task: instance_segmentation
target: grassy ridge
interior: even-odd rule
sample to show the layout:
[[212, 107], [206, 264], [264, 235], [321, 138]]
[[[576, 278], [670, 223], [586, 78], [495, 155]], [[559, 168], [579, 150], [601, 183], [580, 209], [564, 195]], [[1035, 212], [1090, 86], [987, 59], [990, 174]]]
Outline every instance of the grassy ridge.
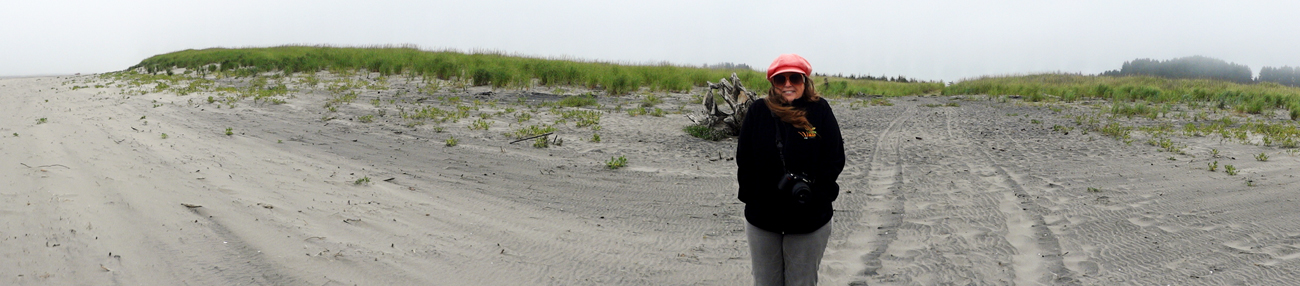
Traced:
[[[596, 62], [581, 62], [508, 56], [499, 54], [467, 54], [449, 51], [424, 51], [413, 48], [367, 48], [280, 46], [281, 47], [232, 49], [220, 48], [180, 51], [151, 57], [132, 67], [155, 72], [173, 68], [204, 69], [209, 71], [224, 70], [243, 70], [251, 73], [271, 71], [298, 72], [364, 70], [384, 75], [411, 74], [426, 77], [471, 79], [474, 85], [490, 85], [496, 87], [529, 87], [535, 78], [543, 86], [577, 85], [603, 88], [612, 94], [622, 94], [644, 87], [659, 91], [685, 91], [693, 86], [730, 75], [731, 71], [683, 67], [669, 65], [633, 66]], [[762, 76], [754, 72], [739, 71], [742, 79], [762, 81]]]
[[1195, 105], [1209, 103], [1224, 109], [1230, 108], [1240, 112], [1259, 114], [1277, 108], [1288, 109], [1292, 120], [1300, 119], [1300, 88], [1288, 87], [1273, 83], [1241, 84], [1224, 81], [1200, 79], [1172, 79], [1144, 76], [1089, 76], [1062, 74], [1041, 74], [1025, 76], [985, 77], [959, 82], [942, 89], [944, 95], [978, 94], [995, 95], [1019, 95], [1030, 101], [1040, 101], [1050, 98], [1068, 102], [1080, 99], [1103, 99], [1119, 102], [1182, 103]]
[[820, 77], [824, 82], [817, 85], [817, 92], [823, 95], [838, 96], [875, 95], [896, 96], [919, 95], [927, 95], [940, 94], [944, 88], [943, 82], [910, 82], [910, 83], [876, 80], [852, 79], [836, 77]]
[[[362, 48], [306, 46], [280, 46], [264, 48], [241, 48], [237, 49], [217, 48], [178, 51], [151, 57], [130, 68], [142, 68], [151, 73], [163, 72], [172, 68], [200, 69], [206, 71], [229, 71], [246, 76], [268, 71], [298, 72], [367, 70], [385, 75], [403, 74], [444, 79], [453, 78], [471, 80], [473, 85], [509, 88], [525, 88], [538, 84], [544, 86], [585, 86], [589, 88], [602, 88], [610, 94], [624, 94], [645, 87], [653, 91], [671, 91], [682, 92], [737, 73], [746, 87], [761, 93], [770, 87], [762, 72], [744, 69], [723, 70], [662, 64], [656, 65], [623, 65], [610, 63], [522, 57], [488, 53], [467, 54], [451, 51], [427, 51], [406, 47], [382, 47]], [[902, 83], [835, 78], [819, 92], [830, 97], [860, 94], [909, 95], [938, 93], [942, 86], [938, 83]]]

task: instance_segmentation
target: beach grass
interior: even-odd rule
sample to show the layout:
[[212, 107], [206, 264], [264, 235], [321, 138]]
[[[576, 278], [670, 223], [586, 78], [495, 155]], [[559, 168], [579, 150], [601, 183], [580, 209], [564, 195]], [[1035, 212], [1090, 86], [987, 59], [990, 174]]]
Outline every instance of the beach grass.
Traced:
[[749, 70], [722, 70], [673, 65], [666, 63], [643, 65], [621, 64], [607, 62], [513, 56], [498, 52], [464, 53], [453, 51], [427, 51], [405, 46], [365, 47], [289, 46], [259, 48], [213, 48], [197, 50], [186, 50], [153, 56], [132, 67], [152, 74], [165, 72], [175, 68], [213, 72], [227, 72], [237, 76], [252, 76], [267, 72], [289, 73], [327, 71], [337, 74], [358, 71], [378, 73], [382, 76], [399, 75], [427, 78], [466, 80], [476, 86], [491, 86], [501, 88], [525, 88], [537, 86], [582, 86], [602, 89], [611, 94], [625, 94], [644, 87], [652, 91], [669, 91], [684, 92], [695, 86], [703, 86], [706, 81], [724, 78], [736, 71], [750, 86], [765, 82], [761, 73]]
[[1198, 79], [1171, 79], [1147, 76], [1091, 76], [1068, 74], [1039, 74], [1035, 75], [986, 77], [957, 82], [943, 89], [944, 95], [982, 94], [992, 96], [1017, 95], [1030, 102], [1049, 101], [1071, 102], [1083, 99], [1102, 99], [1117, 103], [1112, 110], [1116, 115], [1150, 117], [1165, 111], [1164, 104], [1175, 103], [1196, 106], [1207, 104], [1223, 109], [1250, 114], [1264, 114], [1276, 109], [1284, 109], [1292, 120], [1300, 119], [1300, 88], [1290, 87], [1268, 82], [1263, 83], [1243, 84], [1220, 80]]
[[[524, 89], [538, 87], [580, 86], [600, 90], [613, 95], [627, 94], [644, 88], [650, 91], [687, 92], [694, 87], [705, 87], [707, 82], [727, 78], [734, 72], [748, 89], [761, 93], [771, 87], [762, 72], [745, 69], [715, 69], [666, 63], [648, 64], [630, 64], [562, 58], [543, 58], [508, 55], [500, 52], [465, 53], [449, 50], [433, 51], [421, 50], [413, 46], [343, 47], [316, 46], [278, 46], [257, 48], [226, 48], [190, 49], [149, 57], [127, 70], [151, 75], [147, 80], [154, 83], [153, 77], [171, 79], [182, 75], [170, 75], [172, 69], [183, 68], [196, 74], [215, 73], [238, 77], [249, 77], [271, 72], [287, 74], [327, 71], [339, 75], [350, 75], [360, 71], [379, 73], [381, 77], [399, 75], [413, 78], [451, 80], [482, 86]], [[894, 96], [936, 94], [942, 92], [943, 84], [938, 82], [921, 82], [909, 83], [820, 76], [819, 93], [829, 96], [880, 95]], [[322, 82], [309, 76], [306, 85], [313, 86]], [[442, 87], [435, 85], [425, 86], [434, 90]], [[198, 82], [196, 89], [207, 83]]]

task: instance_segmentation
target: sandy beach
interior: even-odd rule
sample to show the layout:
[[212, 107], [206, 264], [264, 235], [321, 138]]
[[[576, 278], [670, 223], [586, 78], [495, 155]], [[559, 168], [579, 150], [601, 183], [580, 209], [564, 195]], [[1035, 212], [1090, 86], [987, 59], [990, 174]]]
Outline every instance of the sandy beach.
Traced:
[[[322, 108], [331, 97], [323, 91], [295, 91], [283, 104], [207, 102], [208, 93], [143, 92], [123, 95], [128, 89], [96, 75], [0, 78], [0, 285], [751, 285], [742, 205], [736, 198], [734, 138], [715, 142], [692, 137], [680, 130], [702, 109], [689, 94], [661, 93], [668, 115], [631, 115], [621, 110], [636, 105], [645, 94], [599, 97], [600, 106], [564, 109], [602, 111], [598, 130], [569, 121], [555, 125], [562, 143], [539, 149], [501, 134], [532, 124], [555, 122], [562, 116], [535, 106], [532, 120], [519, 120], [507, 108], [521, 110], [562, 97], [553, 89], [510, 90], [473, 87], [420, 94], [415, 84], [394, 78], [389, 89], [365, 90], [333, 112]], [[1174, 154], [1146, 144], [1141, 133], [1130, 144], [1081, 128], [1054, 131], [1053, 126], [1075, 127], [1071, 115], [1091, 114], [1102, 104], [1087, 101], [1060, 105], [1059, 113], [1045, 105], [975, 96], [890, 97], [891, 106], [851, 106], [852, 99], [831, 99], [845, 138], [847, 163], [820, 278], [828, 285], [1300, 285], [1300, 155], [1287, 149], [1227, 142], [1216, 136], [1175, 137], [1185, 154]], [[416, 124], [397, 115], [422, 106], [451, 106], [445, 98], [458, 97], [474, 116], [454, 122]], [[1234, 176], [1207, 168], [1214, 161], [1240, 171]], [[610, 170], [607, 160], [625, 155], [628, 167]], [[477, 118], [492, 123], [486, 131], [468, 129]]]

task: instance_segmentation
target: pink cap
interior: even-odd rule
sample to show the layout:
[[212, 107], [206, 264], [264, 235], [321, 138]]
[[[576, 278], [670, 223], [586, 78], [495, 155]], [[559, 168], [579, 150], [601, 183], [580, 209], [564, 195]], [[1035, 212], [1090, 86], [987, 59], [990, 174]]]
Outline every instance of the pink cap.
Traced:
[[767, 71], [767, 77], [770, 81], [777, 74], [788, 72], [794, 72], [802, 74], [806, 76], [811, 74], [811, 65], [806, 59], [796, 54], [782, 54], [772, 62]]

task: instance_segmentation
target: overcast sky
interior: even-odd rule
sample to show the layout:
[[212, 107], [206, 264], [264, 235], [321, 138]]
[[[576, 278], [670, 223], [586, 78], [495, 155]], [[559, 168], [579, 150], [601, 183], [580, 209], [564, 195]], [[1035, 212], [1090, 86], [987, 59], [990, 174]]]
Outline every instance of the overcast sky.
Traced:
[[1166, 59], [1200, 54], [1250, 66], [1256, 73], [1262, 66], [1300, 66], [1300, 2], [1292, 1], [779, 1], [381, 1], [5, 1], [0, 6], [0, 76], [94, 73], [122, 70], [150, 56], [184, 49], [311, 44], [343, 45], [414, 44], [426, 49], [493, 50], [522, 55], [639, 63], [660, 62], [695, 65], [724, 62], [743, 63], [762, 70], [780, 53], [798, 53], [811, 61], [814, 72], [905, 76], [925, 80], [955, 80], [983, 75], [1049, 72], [1080, 72], [1089, 74], [1117, 68], [1125, 61], [1141, 58]]

